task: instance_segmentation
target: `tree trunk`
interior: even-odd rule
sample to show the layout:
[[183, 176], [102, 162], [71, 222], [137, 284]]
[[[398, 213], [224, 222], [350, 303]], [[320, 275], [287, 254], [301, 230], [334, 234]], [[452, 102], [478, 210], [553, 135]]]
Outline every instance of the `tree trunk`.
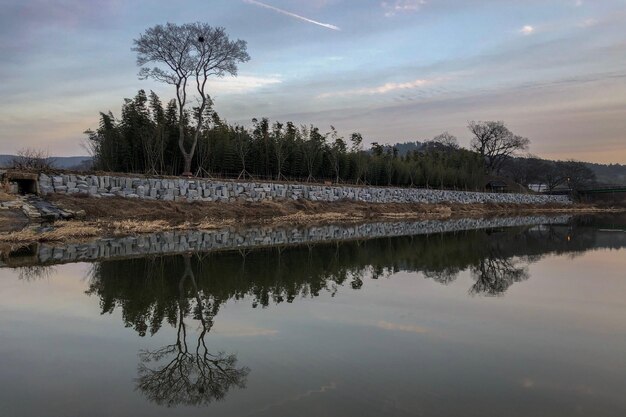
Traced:
[[191, 169], [192, 159], [193, 155], [189, 153], [185, 153], [183, 154], [184, 160], [184, 172], [181, 174], [184, 176], [193, 176], [193, 172], [192, 174]]

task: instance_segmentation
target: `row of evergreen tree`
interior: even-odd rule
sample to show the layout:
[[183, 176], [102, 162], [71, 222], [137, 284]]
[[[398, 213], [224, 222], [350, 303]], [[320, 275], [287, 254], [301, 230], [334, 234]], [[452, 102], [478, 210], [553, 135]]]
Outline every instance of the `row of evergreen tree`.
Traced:
[[[291, 122], [270, 122], [267, 118], [253, 119], [251, 128], [228, 124], [210, 107], [206, 111], [193, 161], [193, 171], [197, 176], [312, 181], [329, 181], [362, 184], [408, 186], [466, 189], [479, 189], [483, 184], [484, 162], [477, 153], [458, 147], [449, 136], [428, 142], [418, 150], [402, 155], [393, 147], [374, 143], [371, 149], [364, 149], [362, 135], [354, 132], [346, 140], [331, 126], [329, 132], [323, 132], [316, 126], [298, 126]], [[179, 117], [175, 101], [164, 104], [154, 92], [147, 94], [141, 89], [133, 99], [125, 99], [119, 120], [110, 112], [101, 114], [99, 128], [85, 131], [96, 169], [117, 172], [128, 172], [167, 175], [179, 175], [183, 168], [183, 159], [178, 145], [179, 131]], [[183, 115], [187, 138], [192, 137], [197, 117], [192, 111]]]

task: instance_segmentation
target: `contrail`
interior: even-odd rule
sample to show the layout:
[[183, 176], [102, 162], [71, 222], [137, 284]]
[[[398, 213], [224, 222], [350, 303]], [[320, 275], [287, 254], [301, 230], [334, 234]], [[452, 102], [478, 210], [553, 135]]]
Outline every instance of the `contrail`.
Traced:
[[316, 21], [279, 8], [254, 0], [242, 0], [246, 3], [269, 9], [282, 14], [292, 17], [330, 29], [338, 31], [342, 30], [334, 25], [329, 24]]

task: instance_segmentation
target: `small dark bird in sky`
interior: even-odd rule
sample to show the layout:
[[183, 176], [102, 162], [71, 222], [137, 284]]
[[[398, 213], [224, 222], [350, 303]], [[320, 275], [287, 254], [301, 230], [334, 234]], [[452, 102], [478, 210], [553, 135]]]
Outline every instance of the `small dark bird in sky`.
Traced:
[[199, 42], [202, 43], [206, 40], [205, 39], [203, 36], [199, 36], [198, 39]]

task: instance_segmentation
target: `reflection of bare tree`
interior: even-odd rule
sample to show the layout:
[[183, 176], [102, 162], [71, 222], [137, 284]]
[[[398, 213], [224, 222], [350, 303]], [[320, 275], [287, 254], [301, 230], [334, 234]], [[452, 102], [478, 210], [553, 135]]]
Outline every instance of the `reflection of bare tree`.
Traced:
[[431, 271], [427, 270], [423, 271], [423, 276], [429, 279], [433, 279], [434, 281], [444, 285], [447, 285], [453, 282], [458, 278], [459, 270], [455, 268], [446, 268], [442, 270]]
[[518, 266], [514, 258], [508, 258], [496, 256], [492, 253], [479, 261], [477, 265], [472, 267], [472, 274], [476, 281], [470, 289], [470, 294], [481, 294], [491, 296], [496, 296], [501, 295], [513, 284], [525, 280], [529, 278], [528, 270], [526, 266]]
[[55, 271], [54, 267], [50, 266], [38, 265], [31, 266], [20, 267], [18, 270], [18, 279], [28, 281], [33, 281], [42, 279], [46, 279], [51, 277]]
[[[213, 325], [212, 317], [217, 313], [216, 303], [207, 306], [198, 289], [189, 256], [185, 256], [185, 271], [179, 283], [179, 307], [176, 343], [153, 351], [141, 351], [140, 356], [141, 363], [138, 368], [137, 388], [156, 404], [171, 406], [180, 405], [202, 405], [224, 398], [231, 387], [244, 388], [249, 368], [236, 368], [237, 358], [233, 353], [229, 355], [222, 352], [215, 354], [209, 353], [204, 338]], [[187, 341], [187, 327], [184, 321], [187, 304], [184, 288], [187, 280], [191, 281], [197, 304], [195, 317], [200, 320], [202, 329], [194, 345], [189, 345]], [[155, 368], [148, 365], [153, 362], [161, 364]]]

